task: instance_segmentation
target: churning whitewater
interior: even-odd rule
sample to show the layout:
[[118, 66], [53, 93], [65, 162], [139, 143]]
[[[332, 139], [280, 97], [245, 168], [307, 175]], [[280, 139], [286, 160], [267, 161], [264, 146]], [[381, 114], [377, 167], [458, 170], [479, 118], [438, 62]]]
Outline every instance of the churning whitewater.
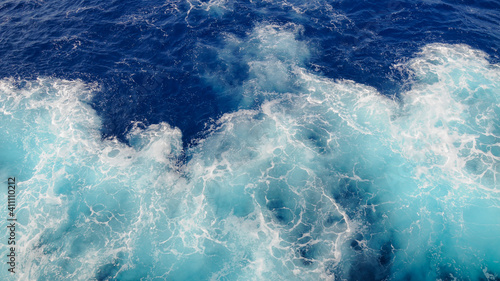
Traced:
[[[101, 92], [100, 84], [44, 77], [27, 80], [8, 78], [0, 80], [1, 178], [16, 175], [18, 190], [18, 262], [16, 275], [5, 275], [11, 280], [498, 280], [500, 276], [500, 160], [500, 67], [488, 61], [487, 55], [466, 45], [428, 44], [410, 59], [393, 67], [411, 73], [407, 89], [390, 98], [371, 87], [349, 80], [334, 80], [308, 70], [306, 64], [313, 46], [297, 38], [304, 29], [299, 25], [262, 24], [256, 27], [245, 37], [226, 34], [223, 46], [216, 50], [217, 60], [228, 65], [235, 60], [249, 68], [249, 76], [237, 86], [218, 81], [216, 75], [206, 75], [205, 79], [239, 104], [238, 109], [208, 123], [204, 135], [191, 146], [183, 146], [181, 130], [164, 122], [147, 126], [135, 121], [124, 142], [114, 138], [102, 138], [102, 121], [90, 104], [91, 98]], [[8, 265], [2, 261], [1, 271], [7, 272]]]

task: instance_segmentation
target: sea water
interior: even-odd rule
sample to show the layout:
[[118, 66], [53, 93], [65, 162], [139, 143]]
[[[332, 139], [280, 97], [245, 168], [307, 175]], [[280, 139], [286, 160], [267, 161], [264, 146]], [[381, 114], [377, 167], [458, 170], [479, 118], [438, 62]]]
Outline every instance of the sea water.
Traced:
[[[0, 276], [6, 280], [499, 280], [500, 272], [500, 69], [494, 55], [465, 44], [431, 41], [416, 48], [408, 56], [365, 70], [371, 60], [346, 59], [371, 75], [357, 79], [331, 65], [328, 69], [314, 61], [325, 54], [309, 24], [316, 21], [307, 11], [325, 11], [316, 22], [328, 25], [336, 32], [353, 31], [347, 16], [323, 2], [304, 5], [284, 2], [277, 6], [250, 7], [248, 13], [258, 16], [246, 31], [231, 25], [217, 33], [218, 44], [195, 42], [199, 63], [195, 79], [181, 69], [186, 62], [160, 67], [163, 74], [172, 68], [172, 78], [148, 76], [151, 81], [127, 92], [122, 81], [113, 89], [117, 76], [88, 69], [113, 64], [86, 62], [86, 75], [67, 74], [70, 66], [57, 66], [52, 74], [42, 67], [31, 77], [22, 71], [31, 71], [29, 59], [24, 68], [11, 61], [1, 69], [5, 72], [9, 67], [21, 73], [4, 76], [0, 81], [0, 178], [16, 177], [16, 274], [8, 272], [7, 256], [3, 254]], [[204, 29], [199, 26], [213, 18], [223, 23], [242, 3], [209, 1], [176, 6], [171, 1], [164, 5], [181, 13], [185, 7], [183, 28]], [[171, 86], [175, 100], [196, 88], [195, 97], [159, 105], [178, 105], [159, 114], [153, 100], [167, 98]], [[135, 60], [143, 66], [160, 62], [153, 60], [139, 62], [143, 53], [114, 62], [127, 64]], [[139, 29], [150, 22], [131, 18], [123, 24]], [[260, 20], [259, 13], [276, 14], [276, 21]], [[108, 5], [88, 8], [119, 14]], [[199, 83], [174, 89], [174, 81]], [[6, 230], [1, 247], [1, 253], [8, 253]], [[412, 10], [402, 3], [393, 7], [403, 13]], [[370, 37], [359, 37], [355, 45], [369, 44]], [[334, 15], [337, 21], [326, 22], [321, 18]], [[130, 110], [133, 103], [153, 99]], [[385, 69], [385, 75], [372, 74], [378, 69]], [[181, 24], [167, 18], [163, 24]], [[190, 54], [171, 55], [181, 60]], [[141, 43], [159, 40], [158, 35]], [[150, 111], [138, 114], [139, 107]]]

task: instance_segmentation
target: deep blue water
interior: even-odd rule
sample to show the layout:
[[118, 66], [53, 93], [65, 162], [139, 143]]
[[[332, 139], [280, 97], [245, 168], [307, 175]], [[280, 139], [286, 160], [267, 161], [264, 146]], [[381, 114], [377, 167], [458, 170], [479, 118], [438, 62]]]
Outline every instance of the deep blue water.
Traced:
[[[62, 1], [4, 1], [0, 3], [0, 126], [4, 137], [0, 141], [0, 177], [15, 176], [19, 181], [18, 208], [18, 273], [10, 274], [3, 262], [0, 275], [7, 280], [500, 280], [500, 43], [500, 1], [491, 1], [183, 1]], [[7, 243], [1, 243], [2, 253], [7, 252]]]

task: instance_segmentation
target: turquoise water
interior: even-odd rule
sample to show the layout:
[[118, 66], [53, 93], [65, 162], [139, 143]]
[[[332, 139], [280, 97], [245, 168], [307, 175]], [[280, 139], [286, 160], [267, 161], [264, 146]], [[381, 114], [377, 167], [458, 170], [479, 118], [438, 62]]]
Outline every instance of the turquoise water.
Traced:
[[[3, 136], [0, 140], [0, 177], [16, 176], [18, 183], [17, 207], [18, 271], [15, 276], [7, 273], [8, 264], [2, 263], [0, 270], [6, 280], [498, 280], [500, 276], [500, 79], [500, 66], [488, 61], [485, 53], [463, 44], [429, 43], [410, 57], [392, 66], [394, 70], [410, 73], [404, 88], [393, 96], [383, 95], [373, 87], [349, 80], [329, 78], [306, 67], [316, 47], [303, 38], [304, 29], [301, 25], [259, 24], [244, 37], [227, 34], [219, 47], [213, 50], [217, 63], [229, 65], [236, 62], [248, 66], [248, 76], [237, 85], [222, 84], [216, 74], [203, 77], [222, 99], [230, 99], [238, 108], [208, 122], [203, 135], [190, 146], [183, 145], [181, 129], [165, 122], [148, 125], [138, 121], [132, 122], [123, 142], [114, 137], [102, 138], [103, 120], [90, 103], [102, 90], [99, 83], [48, 77], [32, 79], [3, 78], [0, 82], [0, 124]], [[1, 244], [1, 253], [8, 246]]]

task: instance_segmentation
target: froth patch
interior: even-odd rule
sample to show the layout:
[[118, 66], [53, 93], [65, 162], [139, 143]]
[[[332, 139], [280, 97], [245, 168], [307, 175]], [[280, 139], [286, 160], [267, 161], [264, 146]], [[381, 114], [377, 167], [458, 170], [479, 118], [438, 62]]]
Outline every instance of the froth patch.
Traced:
[[[225, 44], [223, 48], [216, 50], [220, 66], [211, 73], [207, 73], [206, 77], [218, 91], [222, 98], [227, 98], [230, 92], [237, 108], [250, 108], [267, 99], [272, 99], [280, 94], [296, 91], [294, 84], [296, 80], [293, 69], [298, 66], [305, 66], [311, 55], [307, 42], [296, 39], [303, 36], [304, 28], [297, 24], [277, 25], [272, 25], [259, 24], [243, 39], [230, 34], [225, 34]], [[234, 92], [239, 94], [235, 97]]]
[[442, 167], [445, 174], [454, 173], [453, 178], [459, 179], [465, 183], [480, 183], [485, 189], [491, 189], [497, 186], [498, 168], [498, 162], [497, 145], [500, 140], [500, 126], [497, 121], [499, 112], [498, 108], [500, 84], [500, 69], [495, 65], [490, 65], [486, 59], [486, 54], [472, 49], [464, 45], [452, 45], [434, 44], [425, 47], [420, 54], [409, 63], [409, 67], [414, 71], [416, 81], [412, 90], [403, 94], [404, 107], [403, 111], [409, 114], [405, 119], [405, 124], [399, 124], [407, 130], [396, 128], [399, 132], [403, 132], [405, 137], [403, 151], [408, 152], [416, 163], [426, 162], [426, 168]]
[[[132, 147], [112, 139], [101, 139], [101, 121], [88, 103], [98, 87], [78, 81], [70, 81], [46, 78], [33, 81], [24, 81], [5, 79], [0, 82], [0, 94], [2, 130], [10, 137], [1, 140], [2, 173], [17, 176], [19, 189], [17, 210], [19, 226], [19, 252], [24, 253], [20, 259], [18, 278], [23, 279], [85, 276], [89, 278], [98, 270], [102, 276], [106, 263], [115, 259], [119, 252], [130, 247], [131, 240], [129, 234], [134, 228], [135, 219], [141, 216], [141, 199], [135, 193], [145, 193], [149, 187], [166, 188], [160, 184], [168, 180], [174, 181], [178, 178], [177, 173], [172, 173], [180, 147], [180, 131], [165, 124], [134, 130], [130, 134], [131, 140], [143, 139], [148, 141]], [[159, 181], [157, 174], [163, 174], [163, 181]], [[124, 267], [126, 262], [119, 262]], [[112, 272], [120, 272], [118, 268]]]

